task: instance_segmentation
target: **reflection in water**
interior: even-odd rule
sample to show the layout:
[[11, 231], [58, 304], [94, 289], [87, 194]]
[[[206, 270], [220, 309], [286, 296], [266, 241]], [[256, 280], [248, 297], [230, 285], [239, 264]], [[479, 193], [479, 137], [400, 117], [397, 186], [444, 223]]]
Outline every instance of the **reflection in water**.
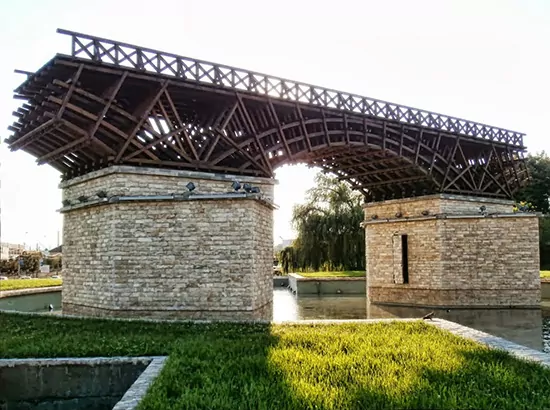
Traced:
[[48, 307], [51, 303], [54, 307], [54, 311], [61, 309], [61, 291], [51, 291], [53, 292], [38, 293], [15, 296], [0, 298], [0, 310], [10, 310], [24, 312], [41, 312], [48, 311]]
[[[383, 306], [369, 304], [364, 296], [302, 296], [298, 298], [289, 291], [284, 289], [274, 289], [274, 309], [273, 321], [283, 321], [307, 319], [365, 319], [388, 318], [420, 318], [432, 309], [398, 306]], [[539, 309], [450, 309], [449, 311], [443, 310], [436, 310], [436, 317], [452, 321], [514, 342], [538, 350], [543, 350], [543, 338], [545, 351], [550, 353], [550, 318], [543, 318]]]

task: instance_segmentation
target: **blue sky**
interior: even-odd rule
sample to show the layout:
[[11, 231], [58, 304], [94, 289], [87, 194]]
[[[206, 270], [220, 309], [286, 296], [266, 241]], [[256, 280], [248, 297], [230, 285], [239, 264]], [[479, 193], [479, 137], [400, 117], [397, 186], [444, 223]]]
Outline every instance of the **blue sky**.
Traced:
[[[244, 0], [222, 1], [125, 1], [119, 0], [84, 2], [61, 0], [0, 1], [0, 48], [3, 58], [0, 67], [0, 136], [2, 140], [10, 135], [6, 128], [14, 121], [11, 115], [19, 103], [12, 99], [12, 91], [24, 78], [13, 73], [14, 68], [35, 71], [56, 53], [70, 51], [68, 37], [55, 33], [58, 27], [222, 63], [439, 112], [527, 133], [525, 142], [531, 152], [550, 149], [547, 124], [550, 111], [550, 1], [546, 0], [377, 1], [365, 0], [316, 1], [280, 0], [275, 2]], [[0, 172], [1, 240], [53, 247], [63, 219], [55, 212], [61, 201], [58, 172], [47, 166], [38, 166], [30, 155], [20, 152], [12, 153], [0, 144]], [[274, 239], [293, 237], [290, 225], [292, 206], [304, 200], [304, 191], [313, 184], [314, 171], [303, 166], [281, 167], [277, 172], [276, 201], [280, 208], [275, 215]]]

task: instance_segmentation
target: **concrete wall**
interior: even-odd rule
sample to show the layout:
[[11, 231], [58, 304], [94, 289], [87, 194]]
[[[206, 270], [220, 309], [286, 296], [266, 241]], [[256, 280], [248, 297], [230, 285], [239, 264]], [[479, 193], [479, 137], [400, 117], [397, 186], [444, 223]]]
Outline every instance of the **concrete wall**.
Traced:
[[152, 359], [132, 358], [124, 359], [54, 359], [0, 360], [0, 410], [26, 410], [30, 409], [41, 410], [55, 409], [60, 410], [77, 410], [81, 409], [110, 410], [115, 405], [148, 365]]
[[541, 299], [550, 300], [550, 280], [542, 280], [541, 283]]
[[[476, 198], [464, 198], [446, 195], [439, 195], [366, 204], [365, 209], [367, 276], [367, 290], [370, 301], [376, 303], [396, 303], [410, 305], [445, 306], [538, 306], [540, 302], [540, 293], [538, 235], [538, 217], [533, 214], [512, 214], [512, 202]], [[408, 252], [409, 284], [403, 284], [401, 241], [401, 235], [408, 235]], [[487, 215], [481, 215], [480, 206], [485, 206]]]
[[358, 277], [356, 278], [318, 278], [304, 277], [298, 274], [291, 273], [289, 276], [289, 286], [293, 292], [299, 295], [334, 295], [338, 294], [351, 295], [364, 295], [366, 292], [366, 279]]
[[[63, 312], [70, 314], [207, 319], [270, 319], [272, 310], [272, 288], [273, 208], [268, 201], [272, 194], [272, 180], [222, 176], [182, 171], [145, 170], [129, 167], [115, 167], [62, 183], [64, 199], [73, 199], [81, 195], [91, 195], [101, 188], [111, 194], [131, 195], [162, 195], [188, 191], [184, 186], [190, 181], [196, 183], [195, 200], [134, 201], [102, 204], [98, 206], [65, 208], [64, 223]], [[266, 197], [261, 201], [257, 195], [244, 198], [198, 198], [203, 193], [224, 194], [231, 190], [230, 184], [234, 179], [250, 181], [254, 186], [260, 185]]]

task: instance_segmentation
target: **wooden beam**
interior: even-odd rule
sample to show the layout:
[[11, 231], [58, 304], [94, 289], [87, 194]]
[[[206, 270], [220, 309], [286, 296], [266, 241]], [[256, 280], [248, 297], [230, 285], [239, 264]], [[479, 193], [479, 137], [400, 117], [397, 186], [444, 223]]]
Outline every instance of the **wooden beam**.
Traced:
[[423, 180], [428, 180], [427, 176], [425, 175], [421, 175], [423, 176], [416, 176], [398, 179], [393, 179], [386, 181], [373, 183], [369, 183], [358, 185], [358, 188], [365, 188], [367, 189], [376, 187], [380, 187], [385, 185], [389, 185], [401, 183], [411, 182]]
[[280, 138], [283, 144], [289, 160], [293, 160], [293, 155], [289, 147], [286, 137], [282, 128], [275, 109], [271, 100], [271, 98], [267, 97], [268, 104], [269, 108], [269, 112], [273, 122], [274, 122], [277, 128], [279, 135]]
[[[237, 99], [235, 103], [229, 108], [222, 112], [219, 117], [213, 125], [212, 123], [212, 128], [217, 129], [218, 131], [214, 140], [210, 144], [210, 145], [206, 151], [206, 155], [204, 157], [202, 161], [209, 162], [211, 156], [218, 144], [220, 139], [220, 133], [226, 132], [226, 128], [230, 122], [237, 109], [239, 104]], [[218, 124], [224, 116], [225, 118], [221, 124]], [[220, 160], [231, 154], [227, 152], [227, 155], [220, 159]]]
[[348, 127], [349, 127], [347, 115], [344, 111], [343, 115], [344, 129], [344, 130], [346, 142], [349, 146], [350, 142], [349, 130]]
[[451, 181], [445, 185], [443, 185], [443, 189], [445, 190], [455, 184], [455, 182], [462, 178], [465, 173], [469, 171], [470, 171], [471, 166], [470, 165], [466, 165], [464, 169]]
[[[233, 147], [237, 153], [244, 156], [260, 170], [267, 176], [271, 176], [272, 172], [271, 168], [268, 169], [266, 168], [252, 157], [246, 150], [241, 150], [233, 139], [225, 135], [226, 134], [217, 130], [216, 131], [220, 136], [223, 140]], [[217, 159], [210, 163], [216, 164], [220, 161]]]
[[477, 185], [478, 190], [481, 190], [483, 185], [484, 179], [486, 174], [492, 158], [493, 152], [491, 149], [490, 151], [488, 151], [489, 156], [486, 158], [486, 162], [482, 170], [483, 170], [478, 186]]
[[256, 143], [266, 166], [269, 171], [269, 176], [273, 175], [273, 170], [270, 162], [261, 143], [254, 125], [251, 120], [247, 109], [243, 101], [242, 97], [240, 93], [235, 93], [239, 102], [240, 108], [244, 115], [250, 127], [256, 141]]
[[[124, 162], [127, 163], [142, 165], [144, 164], [147, 165], [164, 166], [172, 168], [196, 169], [198, 165], [191, 164], [187, 164], [183, 162], [177, 161], [158, 160], [144, 159], [140, 159], [134, 158]], [[198, 169], [199, 168], [205, 170], [206, 172], [211, 171], [216, 171], [230, 173], [238, 173], [240, 172], [244, 174], [256, 176], [265, 176], [261, 171], [255, 170], [244, 170], [240, 171], [235, 168], [219, 166], [199, 165]], [[114, 160], [114, 157], [110, 157], [109, 160]]]
[[471, 172], [470, 168], [471, 168], [468, 160], [465, 155], [463, 150], [461, 144], [459, 144], [458, 147], [459, 150], [462, 158], [467, 170], [467, 174], [468, 173], [473, 185], [472, 184], [472, 188], [476, 186], [476, 183], [472, 173]]
[[[496, 149], [493, 145], [493, 151], [497, 159], [497, 164], [498, 162], [501, 171], [501, 175], [502, 175], [506, 185], [507, 189], [507, 191], [505, 190], [510, 197], [512, 197], [512, 191], [509, 185], [508, 179], [506, 177], [504, 167], [502, 161], [502, 159], [496, 150]], [[491, 174], [488, 175], [492, 176]]]
[[[170, 117], [168, 115], [167, 111], [162, 103], [162, 99], [159, 99], [158, 104], [161, 111], [163, 117], [168, 125], [170, 131], [173, 131], [175, 128]], [[176, 137], [175, 139], [177, 147], [178, 148], [174, 147], [174, 150], [178, 152], [182, 156], [191, 162], [193, 161], [190, 156], [186, 153], [180, 138]], [[158, 126], [159, 130], [163, 130], [162, 129], [159, 124]], [[181, 122], [177, 125], [180, 126]], [[181, 128], [181, 129], [183, 133], [183, 128]], [[158, 120], [155, 121], [158, 123]], [[179, 114], [178, 116], [177, 118], [179, 118]]]
[[513, 152], [509, 149], [511, 148], [507, 148], [507, 152], [508, 156], [513, 168], [513, 170], [518, 187], [520, 186], [520, 179], [519, 179], [517, 170], [516, 166], [516, 162], [513, 157]]
[[[32, 136], [38, 136], [40, 132], [46, 130], [50, 127], [54, 126], [58, 120], [55, 118], [51, 118], [44, 123], [25, 134], [18, 138], [12, 143], [10, 147], [12, 151], [16, 150], [23, 146], [27, 145], [25, 142], [28, 141], [28, 142], [32, 141]], [[21, 144], [25, 143], [24, 145]]]
[[[71, 103], [67, 103], [66, 108], [84, 117], [93, 121], [97, 121], [99, 117], [98, 116], [83, 109]], [[123, 138], [127, 136], [124, 132], [108, 122], [104, 120], [101, 120], [101, 124], [103, 124], [105, 128], [112, 131], [116, 134]], [[64, 119], [60, 119], [62, 120], [64, 125], [70, 128], [75, 129], [75, 127], [79, 129], [79, 133], [85, 133], [89, 136], [89, 132], [81, 128]], [[91, 138], [91, 140], [100, 143], [104, 147], [108, 147], [109, 151], [114, 153], [114, 150], [108, 146], [96, 137], [95, 136]], [[48, 100], [59, 105], [62, 101], [58, 98], [53, 96], [49, 96]], [[136, 142], [135, 143], [138, 147], [142, 146]]]
[[83, 70], [84, 66], [84, 64], [80, 64], [78, 67], [77, 71], [70, 81], [72, 81], [59, 109], [59, 110], [56, 116], [57, 119], [61, 119], [62, 116], [68, 102], [69, 102], [72, 95], [77, 85], [78, 80]]
[[303, 135], [306, 142], [306, 144], [308, 152], [312, 152], [312, 148], [309, 134], [307, 130], [307, 127], [304, 120], [302, 111], [301, 110], [299, 103], [296, 103], [295, 106], [298, 116]]
[[[155, 140], [145, 145], [138, 150], [133, 152], [122, 158], [123, 162], [127, 161], [132, 158], [148, 150], [158, 144], [165, 141], [171, 137], [181, 132], [181, 129], [173, 129], [173, 130], [161, 136], [161, 138]], [[192, 160], [186, 153], [177, 151], [180, 155], [181, 153], [190, 164], [194, 164], [196, 161]]]
[[36, 162], [40, 165], [44, 164], [44, 163], [48, 162], [48, 159], [52, 159], [57, 158], [61, 156], [67, 155], [73, 148], [81, 144], [85, 143], [89, 143], [88, 137], [89, 136], [85, 135], [80, 138], [71, 142], [68, 144], [60, 147], [38, 158]]
[[126, 140], [121, 148], [115, 158], [115, 162], [119, 162], [123, 154], [126, 150], [132, 139], [133, 139], [148, 117], [147, 116], [166, 89], [169, 83], [169, 80], [165, 80], [160, 88], [153, 98], [149, 102], [144, 110], [138, 123], [130, 132], [126, 137]]
[[[187, 131], [184, 124], [170, 95], [169, 91], [165, 87], [165, 91], [164, 93], [170, 107], [174, 116], [184, 135], [190, 150], [193, 156], [197, 160], [199, 160], [199, 156]], [[183, 147], [182, 148], [183, 151]]]
[[348, 180], [352, 178], [356, 178], [365, 176], [369, 176], [381, 174], [401, 171], [413, 169], [418, 169], [418, 165], [407, 165], [399, 167], [379, 169], [371, 170], [354, 174], [338, 177], [338, 180], [342, 181], [344, 180]]
[[103, 119], [106, 114], [111, 106], [124, 82], [127, 77], [128, 73], [129, 72], [125, 71], [117, 82], [114, 88], [111, 92], [106, 103], [105, 103], [103, 108], [99, 114], [97, 119], [94, 124], [91, 128], [89, 132], [89, 137], [90, 141], [93, 138]]
[[[64, 119], [61, 119], [62, 124], [67, 128], [80, 134], [88, 136], [88, 134], [86, 131], [72, 123]], [[114, 154], [115, 152], [112, 148], [108, 146], [100, 140], [95, 137], [91, 140], [92, 144], [99, 146], [100, 148], [108, 153]]]
[[331, 147], [331, 143], [325, 114], [324, 110], [321, 108], [320, 110], [322, 118], [322, 124], [325, 137], [327, 146]]
[[448, 178], [448, 175], [453, 164], [454, 159], [457, 148], [460, 141], [460, 137], [459, 137], [455, 139], [455, 144], [447, 161], [447, 166], [442, 182], [441, 186], [443, 187], [446, 182]]

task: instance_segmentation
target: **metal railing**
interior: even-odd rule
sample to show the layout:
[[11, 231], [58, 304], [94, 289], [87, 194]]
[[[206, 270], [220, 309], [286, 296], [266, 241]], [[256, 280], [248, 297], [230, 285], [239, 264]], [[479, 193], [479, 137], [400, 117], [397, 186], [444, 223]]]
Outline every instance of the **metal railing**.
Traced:
[[188, 81], [255, 93], [261, 95], [330, 108], [339, 109], [384, 119], [436, 129], [445, 132], [455, 133], [523, 147], [523, 133], [513, 131], [402, 105], [280, 78], [224, 65], [199, 60], [138, 46], [84, 34], [58, 29], [58, 33], [71, 36], [71, 56], [97, 62], [180, 78]]

